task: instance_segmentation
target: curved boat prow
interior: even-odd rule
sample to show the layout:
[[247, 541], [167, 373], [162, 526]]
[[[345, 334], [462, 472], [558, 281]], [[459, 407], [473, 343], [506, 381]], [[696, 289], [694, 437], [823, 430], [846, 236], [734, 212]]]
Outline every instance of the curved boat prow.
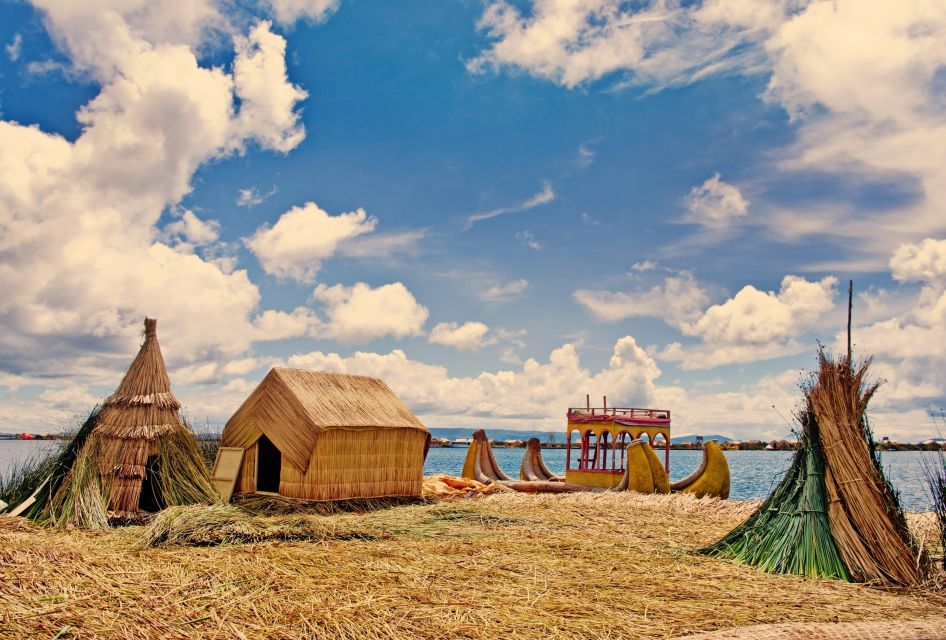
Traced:
[[513, 480], [498, 466], [485, 430], [480, 429], [475, 432], [466, 457], [463, 469], [463, 477], [475, 480], [485, 484]]
[[709, 440], [703, 444], [703, 455], [701, 464], [695, 471], [685, 478], [670, 485], [671, 492], [690, 493], [699, 498], [707, 496], [725, 499], [729, 497], [730, 487], [730, 473], [728, 463], [722, 450], [714, 440]]
[[621, 483], [614, 488], [615, 491], [633, 491], [641, 493], [655, 493], [666, 494], [670, 492], [669, 478], [665, 469], [650, 444], [640, 438], [631, 442], [626, 449], [626, 463], [625, 472]]
[[562, 482], [564, 479], [551, 473], [544, 463], [541, 453], [541, 445], [538, 438], [529, 438], [520, 468], [520, 480], [525, 481], [554, 482]]

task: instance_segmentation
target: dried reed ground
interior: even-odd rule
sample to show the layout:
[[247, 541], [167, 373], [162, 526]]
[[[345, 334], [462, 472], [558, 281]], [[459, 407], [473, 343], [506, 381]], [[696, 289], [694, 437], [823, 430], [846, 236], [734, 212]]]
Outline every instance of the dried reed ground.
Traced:
[[859, 585], [761, 573], [753, 568], [688, 553], [722, 535], [747, 516], [754, 504], [694, 499], [687, 495], [581, 494], [548, 495], [500, 494], [472, 501], [404, 506], [369, 513], [308, 516], [319, 520], [311, 541], [196, 547], [142, 548], [143, 528], [133, 527], [102, 532], [39, 530], [18, 520], [0, 518], [0, 637], [21, 638], [544, 638], [658, 638], [758, 623], [914, 619], [946, 615], [943, 599], [916, 591], [895, 593]]

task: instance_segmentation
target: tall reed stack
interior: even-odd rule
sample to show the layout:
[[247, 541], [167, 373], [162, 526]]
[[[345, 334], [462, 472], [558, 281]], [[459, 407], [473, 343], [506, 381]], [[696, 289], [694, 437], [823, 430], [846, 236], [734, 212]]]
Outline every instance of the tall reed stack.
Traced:
[[156, 333], [156, 320], [146, 318], [144, 343], [115, 392], [93, 411], [67, 448], [61, 453], [50, 476], [40, 485], [24, 515], [32, 519], [60, 526], [68, 524], [91, 528], [106, 527], [112, 522], [138, 520], [147, 512], [157, 511], [167, 506], [215, 502], [217, 496], [196, 440], [180, 416], [180, 404], [173, 394]]
[[921, 581], [923, 565], [918, 548], [909, 531], [897, 496], [883, 473], [866, 416], [867, 405], [880, 385], [868, 381], [870, 358], [856, 367], [844, 356], [835, 361], [820, 352], [818, 371], [803, 388], [805, 402], [798, 416], [801, 428], [801, 445], [786, 476], [757, 511], [723, 539], [703, 551], [712, 556], [736, 559], [767, 571], [893, 585], [910, 585]]

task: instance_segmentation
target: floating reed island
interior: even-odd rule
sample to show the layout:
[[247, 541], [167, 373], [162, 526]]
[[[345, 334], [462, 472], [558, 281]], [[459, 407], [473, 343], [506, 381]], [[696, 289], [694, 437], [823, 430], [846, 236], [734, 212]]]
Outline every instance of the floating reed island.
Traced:
[[[38, 528], [18, 518], [0, 518], [0, 637], [13, 639], [60, 638], [244, 638], [439, 639], [456, 638], [631, 639], [666, 638], [767, 623], [901, 622], [946, 619], [943, 596], [920, 584], [907, 591], [879, 589], [860, 584], [763, 572], [745, 564], [706, 557], [693, 552], [720, 538], [752, 513], [758, 504], [677, 494], [602, 493], [530, 494], [502, 491], [475, 500], [429, 502], [353, 513], [252, 516], [230, 505], [177, 507], [165, 510], [151, 524], [94, 531]], [[916, 536], [933, 541], [934, 522], [924, 517], [909, 519]]]

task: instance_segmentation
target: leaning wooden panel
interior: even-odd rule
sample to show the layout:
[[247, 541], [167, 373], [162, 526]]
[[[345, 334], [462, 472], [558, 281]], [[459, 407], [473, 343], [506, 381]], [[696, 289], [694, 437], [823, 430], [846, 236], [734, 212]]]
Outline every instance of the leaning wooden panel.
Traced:
[[219, 447], [213, 470], [212, 478], [223, 502], [229, 502], [233, 494], [244, 456], [244, 449], [236, 447]]

